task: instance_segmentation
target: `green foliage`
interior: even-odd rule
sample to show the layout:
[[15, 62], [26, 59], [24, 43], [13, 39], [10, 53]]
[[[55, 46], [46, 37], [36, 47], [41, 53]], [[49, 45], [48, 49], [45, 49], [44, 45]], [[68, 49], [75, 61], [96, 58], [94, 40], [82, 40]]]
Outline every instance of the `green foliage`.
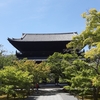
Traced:
[[3, 58], [4, 56], [3, 63], [4, 61], [3, 66], [8, 66], [13, 65], [13, 61], [18, 59], [17, 58], [16, 56], [11, 54], [12, 55], [4, 55]]
[[0, 91], [2, 91], [6, 94], [14, 94], [16, 92], [13, 90], [14, 86], [12, 85], [5, 85], [0, 87]]
[[91, 79], [92, 81], [92, 85], [95, 87], [100, 87], [100, 75], [96, 75]]
[[41, 64], [36, 64], [33, 68], [33, 73], [34, 83], [36, 83], [40, 81], [42, 81], [42, 79], [46, 79], [48, 77], [50, 70], [49, 66], [44, 62], [39, 63]]
[[62, 81], [63, 80], [69, 83], [70, 85], [71, 83], [71, 79], [77, 71], [76, 72], [74, 65], [73, 67], [73, 62], [75, 59], [79, 59], [78, 58], [77, 54], [71, 54], [65, 53], [67, 54], [62, 54], [57, 52], [56, 51], [53, 55], [48, 58], [47, 63], [49, 64], [51, 72], [49, 73], [52, 73], [54, 76], [54, 78], [59, 78], [61, 80], [62, 77]]
[[58, 77], [63, 75], [61, 75], [62, 73], [61, 63], [62, 61], [63, 55], [60, 53], [55, 52], [52, 56], [49, 57], [47, 61], [50, 67], [51, 73], [54, 73], [56, 78], [57, 75]]
[[83, 18], [87, 19], [86, 20], [86, 27], [84, 31], [80, 34], [72, 39], [74, 40], [68, 44], [67, 47], [73, 47], [75, 49], [80, 49], [80, 50], [86, 46], [88, 46], [90, 50], [87, 52], [86, 51], [86, 56], [84, 57], [89, 57], [93, 58], [93, 55], [98, 56], [96, 55], [100, 55], [100, 12], [99, 12], [95, 9], [90, 9], [86, 14], [86, 12], [82, 14]]
[[31, 60], [24, 59], [22, 60], [17, 60], [13, 61], [14, 66], [19, 69], [23, 71], [27, 71], [31, 74], [29, 75], [33, 75], [33, 79], [32, 77], [33, 81], [33, 83], [36, 83], [42, 80], [42, 78], [46, 78], [47, 77], [49, 72], [50, 72], [49, 66], [44, 62], [42, 62], [39, 64], [35, 63], [35, 61]]
[[[4, 92], [3, 93], [7, 94], [7, 96], [8, 98], [10, 94], [13, 95], [17, 94], [18, 95], [22, 97], [24, 94], [20, 93], [20, 91], [25, 92], [27, 95], [29, 92], [30, 88], [33, 88], [35, 83], [39, 82], [43, 79], [47, 78], [49, 74], [50, 70], [50, 67], [45, 62], [41, 62], [40, 64], [35, 63], [35, 61], [31, 60], [29, 60], [25, 58], [21, 60], [18, 60], [15, 55], [4, 55], [4, 50], [1, 50], [0, 48], [0, 91]], [[1, 44], [0, 46], [1, 48]]]
[[28, 91], [30, 88], [30, 86], [32, 82], [32, 78], [33, 76], [28, 74], [30, 73], [27, 71], [23, 72], [23, 71], [16, 68], [12, 66], [6, 66], [8, 67], [4, 67], [4, 68], [0, 70], [0, 80], [2, 83], [0, 87], [1, 87], [0, 90], [8, 95], [8, 94], [12, 94], [16, 93], [16, 89], [18, 88], [19, 89], [24, 89]]
[[[100, 84], [99, 86], [100, 82], [100, 12], [95, 9], [90, 9], [89, 11], [82, 14], [82, 16], [86, 21], [86, 25], [85, 29], [82, 33], [77, 36], [73, 38], [72, 42], [71, 42], [66, 46], [69, 48], [73, 48], [75, 50], [79, 49], [80, 50], [81, 50], [86, 46], [90, 47], [88, 48], [90, 49], [86, 52], [85, 53], [84, 58], [85, 56], [84, 61], [79, 60], [79, 59], [74, 61], [73, 64], [74, 67], [72, 67], [75, 71], [76, 69], [76, 73], [75, 74], [73, 70], [73, 76], [69, 75], [71, 76], [70, 80], [71, 78], [72, 85], [73, 87], [82, 88], [82, 89], [84, 88], [83, 92], [85, 93], [85, 90], [87, 90], [91, 87], [93, 89], [94, 95], [94, 100], [97, 100], [98, 98], [98, 96], [97, 96], [99, 92]], [[66, 73], [68, 74], [70, 72], [71, 72], [70, 75], [72, 72], [71, 70], [69, 70], [71, 68], [67, 68], [64, 73]], [[67, 70], [69, 72], [67, 73]], [[85, 59], [86, 57], [86, 61]]]

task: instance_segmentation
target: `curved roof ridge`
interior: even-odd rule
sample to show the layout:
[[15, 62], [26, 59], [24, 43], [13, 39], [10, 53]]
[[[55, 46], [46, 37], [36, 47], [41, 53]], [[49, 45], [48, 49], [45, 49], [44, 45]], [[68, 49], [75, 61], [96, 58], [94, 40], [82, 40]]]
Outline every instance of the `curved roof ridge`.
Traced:
[[73, 37], [74, 36], [78, 35], [77, 32], [71, 32], [67, 33], [46, 33], [48, 34], [44, 33], [46, 34], [40, 33], [42, 34], [38, 34], [32, 33], [34, 34], [30, 33], [29, 34], [27, 33], [22, 33], [22, 37], [17, 39], [15, 38], [12, 39], [12, 41], [21, 41], [26, 42], [24, 41], [30, 42], [30, 41], [32, 42], [35, 41], [33, 42], [38, 41], [36, 42], [42, 41], [46, 41], [44, 42], [49, 41], [71, 41]]
[[23, 33], [21, 34], [25, 36], [28, 35], [53, 35], [66, 34], [77, 34], [77, 32], [66, 32], [68, 33], [64, 32], [62, 33]]

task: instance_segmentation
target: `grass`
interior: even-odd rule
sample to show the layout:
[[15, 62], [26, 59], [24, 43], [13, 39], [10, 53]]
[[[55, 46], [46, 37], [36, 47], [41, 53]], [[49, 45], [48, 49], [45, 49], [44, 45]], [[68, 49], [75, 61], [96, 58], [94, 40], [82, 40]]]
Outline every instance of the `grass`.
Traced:
[[[23, 94], [25, 99], [26, 98], [27, 98], [26, 94], [27, 95], [26, 91], [20, 91], [22, 90], [18, 91], [20, 90], [16, 91], [17, 93], [16, 98], [14, 99], [15, 98], [11, 95], [9, 96], [9, 100], [19, 100], [23, 100]], [[7, 100], [7, 95], [4, 94], [0, 94], [0, 100]], [[29, 95], [33, 93], [33, 90], [31, 90]]]
[[[68, 86], [65, 86], [64, 89], [64, 91], [71, 94], [72, 95], [76, 95], [77, 98], [80, 100], [82, 100], [82, 96], [80, 95], [78, 95], [76, 94], [79, 94], [79, 91], [73, 89]], [[84, 100], [95, 100], [93, 98], [92, 91], [90, 90], [88, 91], [87, 92], [84, 96]], [[100, 100], [100, 94], [99, 92], [99, 96], [98, 100]]]
[[[7, 100], [7, 95], [2, 95], [1, 97], [0, 95], [0, 100]], [[14, 100], [14, 98], [10, 97], [9, 100]], [[19, 100], [17, 97], [15, 100]]]
[[[94, 100], [92, 95], [89, 94], [88, 96], [88, 94], [84, 96], [84, 100]], [[82, 96], [75, 96], [80, 100], [82, 100]], [[100, 97], [97, 99], [100, 100]]]
[[[23, 100], [23, 98], [20, 98], [16, 97], [15, 99], [11, 96], [10, 95], [9, 100]], [[1, 97], [0, 95], [0, 100], [7, 100], [7, 95], [2, 95]]]

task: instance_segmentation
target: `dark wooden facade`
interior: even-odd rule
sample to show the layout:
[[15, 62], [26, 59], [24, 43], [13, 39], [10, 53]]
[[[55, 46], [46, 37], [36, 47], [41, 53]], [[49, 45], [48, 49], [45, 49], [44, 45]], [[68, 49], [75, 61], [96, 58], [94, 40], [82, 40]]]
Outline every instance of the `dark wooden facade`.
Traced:
[[76, 36], [77, 34], [77, 32], [73, 32], [69, 33], [59, 33], [43, 34], [29, 34], [23, 33], [21, 38], [15, 39], [17, 38], [8, 38], [8, 40], [17, 50], [16, 55], [19, 59], [23, 58], [27, 57], [25, 58], [32, 59], [38, 61], [46, 60], [48, 56], [52, 55], [54, 52], [58, 52], [63, 53], [66, 48], [66, 44], [67, 44], [72, 40], [73, 36]]

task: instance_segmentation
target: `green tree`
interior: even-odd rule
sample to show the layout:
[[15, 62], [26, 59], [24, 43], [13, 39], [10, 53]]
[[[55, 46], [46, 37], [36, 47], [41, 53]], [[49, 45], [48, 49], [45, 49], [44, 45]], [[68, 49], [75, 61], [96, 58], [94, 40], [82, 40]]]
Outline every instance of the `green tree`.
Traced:
[[73, 38], [73, 41], [68, 44], [67, 47], [70, 47], [68, 48], [73, 47], [75, 49], [80, 49], [80, 50], [84, 48], [86, 46], [88, 46], [90, 50], [87, 52], [86, 53], [86, 57], [93, 57], [93, 55], [98, 55], [100, 53], [99, 49], [100, 51], [99, 47], [100, 49], [100, 38], [99, 40], [100, 36], [100, 12], [95, 9], [90, 9], [86, 14], [86, 12], [82, 14], [83, 18], [87, 19], [86, 20], [86, 27], [84, 31], [80, 34]]
[[0, 45], [0, 68], [2, 68], [4, 64], [4, 57], [5, 59], [4, 54], [5, 50], [3, 50], [3, 45]]
[[7, 66], [12, 65], [13, 60], [17, 59], [15, 55], [12, 54], [8, 55], [7, 55], [5, 50], [3, 49], [3, 45], [0, 45], [0, 68], [3, 68], [3, 66]]
[[48, 56], [47, 62], [50, 67], [51, 72], [50, 72], [53, 76], [55, 80], [57, 79], [58, 81], [59, 77], [63, 77], [63, 72], [62, 74], [63, 67], [62, 69], [61, 63], [63, 58], [63, 54], [56, 52], [54, 54], [49, 57]]
[[[65, 79], [65, 73], [63, 73], [66, 69], [67, 67], [68, 69], [68, 66], [72, 66], [71, 65], [73, 61], [74, 60], [78, 57], [77, 54], [71, 54], [65, 53], [67, 54], [63, 54], [56, 52], [48, 58], [47, 63], [48, 63], [50, 67], [51, 73], [53, 73], [55, 78], [57, 78], [62, 77], [60, 78]], [[66, 78], [68, 79], [69, 78], [70, 80], [70, 75], [67, 75]], [[67, 81], [69, 84], [71, 83]], [[72, 67], [69, 67], [70, 68]]]
[[15, 55], [11, 54], [9, 55], [4, 55], [3, 58], [3, 66], [8, 66], [13, 65], [13, 61], [18, 59], [17, 58]]
[[[83, 18], [87, 19], [86, 20], [86, 25], [85, 29], [82, 33], [72, 39], [74, 40], [68, 44], [67, 47], [72, 48], [75, 50], [77, 49], [81, 50], [86, 46], [90, 47], [88, 48], [90, 49], [86, 52], [84, 57], [86, 58], [88, 62], [92, 69], [92, 71], [95, 71], [95, 75], [93, 74], [89, 76], [89, 77], [93, 78], [90, 80], [93, 82], [92, 87], [93, 85], [94, 96], [94, 100], [98, 100], [98, 95], [100, 88], [100, 86], [98, 85], [100, 73], [100, 62], [99, 64], [100, 60], [99, 62], [100, 58], [100, 12], [95, 9], [90, 9], [89, 11], [82, 14]], [[97, 81], [94, 81], [95, 80]]]
[[31, 74], [30, 76], [28, 71], [25, 71], [25, 72], [18, 69], [12, 66], [6, 66], [8, 67], [4, 67], [4, 68], [0, 70], [0, 79], [2, 83], [0, 86], [0, 90], [5, 93], [7, 94], [7, 99], [9, 99], [9, 95], [12, 95], [17, 93], [16, 90], [16, 88], [21, 89], [25, 89], [27, 93], [29, 91], [32, 80], [32, 76]]
[[35, 84], [41, 81], [42, 79], [47, 77], [49, 72], [50, 72], [50, 68], [49, 67], [45, 62], [41, 62], [40, 64], [37, 64], [35, 61], [26, 59], [21, 59], [23, 60], [17, 60], [13, 61], [14, 66], [20, 70], [25, 71], [27, 71], [31, 74], [29, 75], [33, 75], [33, 79], [32, 77], [33, 81], [34, 85]]

